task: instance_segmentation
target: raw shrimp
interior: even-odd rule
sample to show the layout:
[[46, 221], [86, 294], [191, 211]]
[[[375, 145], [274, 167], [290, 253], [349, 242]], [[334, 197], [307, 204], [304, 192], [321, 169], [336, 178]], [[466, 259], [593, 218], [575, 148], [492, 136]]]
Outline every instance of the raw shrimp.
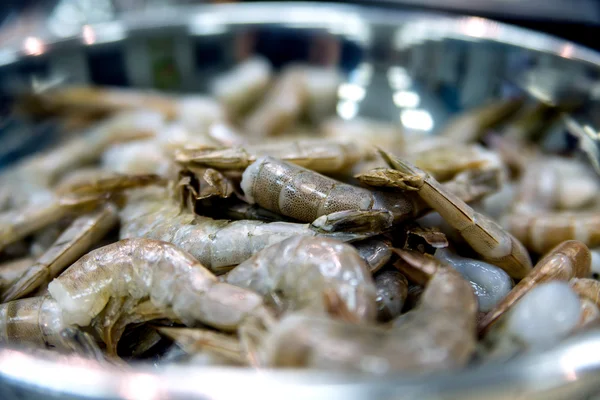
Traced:
[[485, 333], [495, 321], [508, 310], [522, 297], [534, 287], [541, 283], [553, 280], [568, 280], [574, 277], [583, 278], [590, 276], [591, 255], [589, 250], [583, 243], [575, 241], [567, 241], [558, 245], [536, 264], [535, 268], [525, 277], [490, 311], [479, 321], [478, 328], [481, 333]]
[[63, 198], [50, 202], [44, 206], [36, 205], [30, 205], [14, 210], [6, 211], [0, 214], [0, 251], [8, 245], [26, 237], [30, 234], [49, 225], [70, 214], [75, 214], [84, 212], [94, 208], [98, 204], [99, 200], [95, 198], [71, 199]]
[[480, 312], [488, 312], [509, 293], [513, 286], [512, 281], [506, 272], [496, 266], [477, 260], [461, 257], [452, 253], [445, 249], [440, 249], [435, 252], [435, 257], [453, 267], [460, 272], [462, 276], [470, 282], [478, 299], [478, 308]]
[[25, 274], [6, 291], [2, 295], [2, 302], [14, 300], [28, 295], [42, 285], [46, 284], [82, 255], [118, 223], [116, 207], [109, 204], [91, 213], [77, 218], [66, 231], [62, 233], [56, 241]]
[[154, 113], [168, 120], [177, 119], [192, 129], [204, 129], [215, 121], [222, 121], [225, 117], [224, 110], [217, 101], [205, 96], [193, 95], [178, 97], [170, 96], [148, 91], [138, 91], [131, 89], [83, 87], [72, 86], [51, 90], [41, 94], [28, 97], [41, 104], [46, 113], [63, 113], [67, 112], [80, 114], [87, 113], [97, 114], [118, 113], [124, 111], [131, 113], [141, 111]]
[[148, 297], [154, 305], [160, 308], [171, 309], [185, 324], [203, 323], [224, 330], [235, 330], [250, 315], [267, 318], [269, 314], [262, 302], [261, 296], [251, 291], [221, 282], [189, 254], [169, 243], [147, 239], [128, 239], [97, 249], [85, 255], [49, 284], [49, 292], [59, 305], [65, 323], [86, 326], [103, 310], [111, 298], [123, 297], [142, 300]]
[[30, 94], [25, 97], [25, 101], [36, 103], [42, 106], [43, 110], [50, 113], [79, 112], [107, 113], [118, 112], [125, 110], [148, 109], [171, 117], [176, 116], [175, 99], [151, 91], [137, 91], [130, 89], [104, 88], [77, 86], [55, 88], [41, 93]]
[[235, 365], [246, 365], [247, 361], [242, 352], [244, 352], [239, 340], [233, 336], [204, 329], [194, 328], [159, 328], [158, 331], [174, 340], [187, 354], [194, 355], [202, 351], [208, 351], [212, 355], [223, 356], [229, 363], [235, 363]]
[[230, 271], [225, 278], [225, 282], [241, 287], [248, 288], [265, 296], [275, 296], [281, 311], [291, 311], [307, 308], [320, 314], [325, 311], [324, 296], [330, 291], [335, 292], [356, 321], [373, 321], [376, 316], [376, 290], [367, 266], [352, 246], [333, 239], [295, 236], [265, 248]]
[[195, 165], [207, 168], [226, 169], [236, 169], [243, 170], [259, 158], [266, 156], [275, 157], [294, 164], [322, 173], [343, 173], [366, 156], [364, 151], [354, 144], [328, 140], [306, 140], [294, 141], [279, 141], [275, 143], [269, 143], [215, 150], [195, 149], [188, 149], [180, 150], [176, 155], [176, 160], [185, 165]]
[[[497, 169], [481, 170], [483, 169], [475, 169], [473, 170], [466, 170], [455, 175], [452, 179], [441, 184], [445, 189], [467, 203], [476, 201], [496, 192], [503, 186], [503, 175], [501, 170]], [[400, 190], [411, 190], [414, 185], [420, 183], [421, 178], [417, 176], [409, 176], [397, 170], [386, 168], [377, 168], [361, 173], [355, 176], [363, 184], [376, 188], [384, 188]]]
[[395, 222], [400, 222], [417, 216], [423, 209], [422, 203], [413, 196], [402, 196], [390, 193], [371, 191], [367, 189], [346, 184], [340, 182], [304, 168], [269, 157], [262, 157], [252, 164], [244, 171], [241, 184], [242, 189], [249, 203], [259, 205], [264, 208], [304, 222], [312, 222], [317, 218], [338, 211], [363, 211], [378, 210], [385, 211], [392, 215]]
[[61, 332], [70, 325], [64, 323], [62, 311], [57, 302], [51, 297], [46, 296], [42, 297], [35, 297], [8, 302], [0, 305], [0, 343], [11, 344], [26, 344], [38, 347], [47, 347], [64, 348], [65, 345], [61, 336]]
[[102, 165], [104, 169], [120, 173], [137, 174], [155, 174], [167, 177], [175, 177], [176, 166], [172, 159], [164, 151], [160, 144], [155, 140], [145, 140], [125, 143], [115, 145], [106, 150], [102, 156]]
[[208, 217], [198, 216], [182, 210], [175, 202], [165, 197], [165, 192], [161, 191], [152, 193], [141, 191], [131, 198], [120, 213], [121, 221], [120, 238], [144, 237], [170, 242], [194, 255], [202, 264], [216, 273], [222, 273], [251, 257], [255, 253], [270, 245], [293, 236], [328, 236], [345, 240], [363, 238], [371, 235], [352, 234], [341, 232], [328, 233], [325, 229], [330, 225], [325, 219], [317, 220], [313, 225], [283, 222], [268, 223], [260, 221], [243, 220], [239, 221], [217, 220]]
[[545, 348], [554, 344], [575, 330], [579, 323], [581, 316], [581, 308], [580, 301], [576, 294], [569, 286], [567, 282], [551, 281], [539, 285], [534, 288], [518, 301], [497, 327], [488, 340], [495, 342], [493, 346], [510, 348], [512, 343], [515, 351], [525, 348]]
[[234, 116], [242, 114], [259, 98], [264, 94], [272, 77], [272, 69], [267, 59], [256, 57], [247, 60], [233, 68], [229, 71], [218, 77], [211, 83], [211, 92]]
[[445, 125], [439, 136], [449, 138], [456, 142], [460, 142], [464, 143], [476, 141], [489, 129], [500, 123], [520, 109], [524, 102], [525, 98], [517, 98], [497, 101], [468, 111], [458, 116]]
[[475, 349], [476, 336], [475, 329], [476, 300], [468, 283], [454, 269], [444, 266], [436, 260], [421, 254], [401, 251], [402, 257], [409, 261], [399, 266], [403, 272], [407, 272], [421, 283], [428, 283], [417, 307], [411, 312], [394, 321], [396, 325], [391, 329], [350, 323], [306, 315], [292, 314], [283, 318], [264, 341], [264, 361], [268, 366], [285, 367], [306, 367], [385, 374], [391, 371], [431, 371], [463, 366], [468, 362]]
[[10, 261], [4, 262], [0, 265], [0, 288], [2, 292], [3, 292], [15, 282], [35, 263], [35, 259], [28, 257], [22, 257], [24, 258], [15, 259]]
[[597, 247], [590, 250], [591, 252], [591, 266], [592, 276], [597, 280], [600, 276], [600, 248]]
[[514, 206], [512, 212], [517, 213], [533, 214], [556, 209], [577, 209], [590, 203], [596, 198], [596, 194], [600, 189], [600, 182], [592, 171], [582, 162], [576, 160], [555, 157], [551, 158], [542, 158], [529, 163], [519, 184]]
[[562, 212], [516, 213], [507, 214], [502, 220], [502, 225], [528, 248], [536, 253], [543, 254], [565, 240], [578, 240], [590, 247], [600, 246], [600, 211], [584, 211], [574, 212], [564, 211]]
[[449, 180], [457, 174], [465, 171], [480, 170], [478, 171], [495, 170], [501, 171], [504, 167], [500, 158], [494, 152], [490, 151], [479, 145], [459, 145], [455, 144], [449, 146], [445, 145], [435, 147], [406, 155], [407, 159], [414, 163], [418, 168], [422, 169], [432, 175], [435, 179], [443, 182]]
[[[326, 138], [340, 141], [357, 143], [360, 148], [367, 149], [374, 146], [378, 146], [399, 151], [404, 148], [404, 134], [398, 124], [393, 124], [380, 121], [363, 118], [355, 118], [351, 120], [345, 120], [337, 117], [325, 121], [321, 126], [321, 131]], [[386, 165], [382, 162], [381, 166]]]
[[600, 308], [600, 281], [595, 279], [585, 278], [572, 278], [570, 281], [570, 285], [581, 298], [587, 299], [592, 302]]
[[163, 121], [161, 116], [147, 111], [138, 111], [117, 115], [103, 122], [72, 139], [59, 147], [42, 154], [37, 154], [25, 160], [2, 176], [2, 189], [9, 192], [7, 196], [9, 207], [21, 206], [26, 203], [39, 204], [47, 203], [52, 196], [49, 189], [61, 175], [76, 167], [94, 162], [99, 159], [102, 153], [109, 145], [155, 135], [156, 130], [162, 128]]
[[390, 259], [392, 255], [392, 245], [390, 241], [379, 237], [375, 237], [355, 242], [353, 244], [362, 259], [366, 261], [370, 272], [373, 274], [383, 267]]
[[435, 179], [416, 167], [406, 162], [396, 158], [381, 150], [382, 155], [392, 168], [396, 169], [412, 177], [421, 177], [414, 184], [418, 194], [452, 226], [459, 231], [461, 235], [469, 244], [485, 261], [502, 268], [510, 275], [515, 278], [522, 278], [530, 271], [532, 266], [530, 257], [526, 249], [519, 241], [488, 217], [476, 212], [464, 202], [444, 188]]
[[600, 321], [600, 308], [593, 302], [587, 299], [580, 296], [580, 313], [581, 317], [579, 321], [577, 329], [580, 331], [588, 328], [589, 327], [597, 326]]
[[298, 120], [302, 113], [306, 104], [307, 97], [303, 82], [304, 77], [301, 69], [291, 68], [282, 73], [281, 77], [276, 81], [253, 111], [248, 115], [243, 124], [243, 129], [254, 137], [258, 138], [280, 134], [287, 130]]
[[377, 301], [378, 311], [377, 320], [381, 322], [386, 322], [396, 318], [401, 314], [408, 292], [408, 281], [399, 271], [387, 268], [374, 275], [375, 284], [377, 292]]

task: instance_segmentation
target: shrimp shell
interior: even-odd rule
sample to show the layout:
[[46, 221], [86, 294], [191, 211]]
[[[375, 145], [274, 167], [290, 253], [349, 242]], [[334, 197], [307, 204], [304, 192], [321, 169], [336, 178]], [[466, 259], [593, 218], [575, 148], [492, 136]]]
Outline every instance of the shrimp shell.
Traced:
[[56, 347], [61, 348], [63, 344], [60, 333], [67, 326], [64, 322], [61, 309], [53, 298], [46, 296], [44, 297], [35, 297], [8, 302], [0, 305], [0, 343], [13, 344], [23, 344], [23, 343], [37, 347]]
[[595, 211], [582, 211], [580, 212], [545, 212], [529, 214], [521, 213], [513, 213], [506, 216], [502, 221], [502, 225], [528, 248], [537, 253], [543, 254], [565, 240], [577, 240], [591, 247], [600, 246], [600, 212]]
[[591, 255], [589, 250], [583, 243], [575, 241], [567, 241], [558, 245], [536, 264], [535, 268], [512, 289], [505, 298], [501, 301], [479, 321], [478, 328], [481, 334], [487, 332], [491, 326], [521, 298], [533, 288], [541, 283], [554, 280], [568, 280], [574, 277], [587, 277], [590, 275], [591, 263]]
[[[430, 371], [459, 367], [466, 364], [475, 350], [475, 317], [477, 305], [469, 284], [454, 269], [444, 266], [436, 260], [426, 257], [427, 266], [416, 266], [425, 271], [420, 274], [429, 282], [416, 309], [395, 321], [396, 325], [388, 330], [381, 327], [349, 323], [306, 315], [294, 314], [284, 317], [265, 340], [264, 357], [267, 365], [281, 367], [306, 367], [381, 374], [393, 371]], [[414, 253], [403, 253], [415, 266], [423, 262], [422, 256]], [[404, 271], [416, 268], [407, 264], [402, 267]]]
[[198, 321], [223, 330], [235, 330], [246, 317], [263, 308], [262, 297], [251, 291], [221, 282], [189, 254], [169, 243], [147, 239], [130, 239], [120, 241], [93, 251], [85, 255], [49, 284], [49, 292], [60, 306], [65, 323], [86, 326], [102, 311], [111, 298], [126, 297], [142, 300], [148, 296], [154, 305], [164, 308], [171, 308], [185, 323], [192, 324]]
[[323, 303], [325, 293], [329, 290], [335, 291], [346, 307], [359, 321], [373, 321], [376, 315], [376, 290], [367, 265], [360, 257], [357, 250], [349, 245], [333, 239], [296, 236], [282, 241], [262, 250], [230, 271], [224, 281], [237, 286], [244, 287], [265, 295], [276, 293], [281, 297], [287, 310], [297, 310], [305, 308], [322, 312], [326, 308]]
[[344, 240], [349, 240], [365, 236], [333, 232], [327, 233], [307, 224], [280, 222], [267, 223], [262, 221], [244, 220], [234, 221], [213, 219], [208, 217], [198, 216], [186, 211], [182, 211], [177, 204], [164, 196], [164, 192], [153, 198], [146, 192], [139, 193], [143, 200], [132, 198], [121, 212], [121, 225], [120, 238], [143, 237], [166, 241], [172, 243], [193, 255], [205, 266], [216, 273], [222, 273], [241, 263], [265, 247], [293, 236], [327, 236]]
[[249, 203], [255, 203], [266, 209], [291, 217], [304, 222], [312, 222], [317, 218], [337, 211], [354, 210], [379, 210], [391, 212], [396, 223], [416, 216], [422, 209], [421, 203], [412, 197], [383, 192], [377, 192], [339, 182], [310, 170], [269, 157], [262, 157], [252, 164], [244, 171], [241, 184], [243, 190]]

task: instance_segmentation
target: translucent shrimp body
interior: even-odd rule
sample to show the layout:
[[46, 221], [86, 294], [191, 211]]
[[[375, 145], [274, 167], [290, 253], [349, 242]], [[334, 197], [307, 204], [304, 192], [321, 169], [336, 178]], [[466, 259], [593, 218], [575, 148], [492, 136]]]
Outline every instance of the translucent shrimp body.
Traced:
[[518, 338], [528, 346], [547, 346], [555, 343], [566, 336], [576, 328], [580, 319], [580, 301], [576, 294], [569, 286], [567, 282], [552, 281], [539, 285], [516, 303], [514, 307], [506, 317], [505, 326], [506, 334], [512, 335]]
[[507, 215], [502, 221], [503, 226], [509, 231], [528, 248], [535, 252], [543, 254], [565, 240], [577, 240], [591, 247], [600, 246], [600, 212], [587, 211], [573, 212], [546, 212], [529, 214], [515, 213]]
[[360, 257], [356, 249], [335, 239], [296, 236], [282, 241], [266, 248], [236, 267], [227, 274], [225, 281], [234, 285], [251, 289], [264, 295], [278, 293], [286, 309], [291, 311], [306, 308], [316, 311], [325, 311], [324, 294], [331, 290], [345, 303], [345, 308], [358, 320], [374, 320], [376, 315], [376, 290], [366, 263]]
[[[424, 269], [432, 272], [427, 286], [416, 309], [396, 320], [396, 325], [390, 330], [372, 326], [346, 323], [334, 320], [305, 315], [294, 314], [284, 317], [265, 341], [265, 360], [268, 365], [283, 367], [304, 367], [373, 373], [386, 373], [392, 371], [430, 371], [463, 366], [470, 358], [475, 348], [475, 326], [476, 300], [468, 284], [455, 269], [445, 267], [435, 259], [428, 259]], [[422, 256], [412, 255], [419, 261]]]
[[0, 344], [19, 344], [23, 343], [37, 347], [61, 347], [62, 343], [60, 333], [66, 326], [64, 323], [61, 309], [56, 301], [50, 297], [35, 297], [8, 302], [0, 305]]
[[354, 144], [331, 140], [304, 139], [292, 141], [279, 141], [275, 143], [267, 143], [215, 150], [182, 149], [176, 153], [176, 160], [181, 163], [219, 169], [244, 169], [261, 157], [270, 156], [322, 173], [342, 173], [364, 158], [366, 153]]
[[354, 210], [380, 210], [390, 212], [394, 217], [394, 221], [398, 222], [416, 216], [421, 207], [415, 198], [391, 193], [371, 191], [364, 188], [348, 185], [306, 169], [271, 157], [262, 157], [252, 164], [244, 171], [241, 186], [248, 201], [253, 204], [257, 204], [264, 208], [304, 222], [312, 222], [317, 218], [337, 211]]
[[[142, 237], [166, 241], [172, 243], [196, 257], [203, 265], [216, 273], [222, 273], [246, 260], [259, 251], [268, 246], [294, 236], [319, 236], [325, 234], [307, 224], [280, 222], [266, 222], [251, 220], [230, 221], [226, 220], [217, 220], [207, 217], [198, 216], [186, 211], [182, 211], [179, 206], [169, 199], [160, 195], [154, 198], [146, 197], [142, 200], [132, 200], [121, 212], [121, 225], [120, 238]], [[345, 239], [347, 235], [340, 233], [327, 234], [331, 237]]]
[[489, 311], [509, 293], [512, 288], [512, 281], [508, 274], [501, 269], [493, 265], [477, 260], [461, 257], [444, 249], [440, 249], [436, 251], [435, 257], [439, 259], [455, 268], [465, 279], [469, 280], [478, 299], [479, 311], [485, 312]]
[[160, 308], [170, 309], [186, 323], [191, 324], [201, 322], [220, 329], [231, 330], [236, 329], [245, 318], [263, 307], [261, 296], [249, 290], [220, 282], [192, 256], [169, 243], [146, 239], [131, 239], [122, 241], [94, 250], [77, 261], [62, 274], [51, 282], [48, 288], [50, 293], [62, 310], [64, 323], [86, 326], [101, 312], [111, 298], [130, 298], [142, 300], [148, 296], [152, 303]]

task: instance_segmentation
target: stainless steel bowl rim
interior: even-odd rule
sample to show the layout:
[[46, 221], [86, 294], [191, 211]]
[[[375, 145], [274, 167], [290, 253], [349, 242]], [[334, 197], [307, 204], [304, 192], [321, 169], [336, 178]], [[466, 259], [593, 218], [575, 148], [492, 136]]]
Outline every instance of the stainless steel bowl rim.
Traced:
[[[230, 368], [212, 368], [177, 365], [156, 367], [141, 364], [125, 370], [101, 366], [85, 360], [61, 356], [33, 355], [10, 348], [0, 349], [0, 377], [22, 387], [95, 398], [152, 398], [171, 397], [226, 398], [252, 395], [264, 398], [347, 398], [386, 397], [445, 398], [464, 393], [466, 386], [474, 398], [496, 391], [512, 396], [532, 390], [545, 391], [571, 383], [584, 385], [592, 383], [600, 373], [600, 336], [595, 330], [573, 338], [547, 352], [526, 355], [503, 364], [423, 376], [405, 374], [374, 377], [324, 372], [250, 370]], [[564, 40], [528, 30], [476, 17], [456, 17], [440, 14], [321, 3], [266, 3], [211, 5], [164, 9], [124, 15], [120, 20], [91, 26], [97, 36], [93, 46], [121, 40], [136, 33], [161, 27], [184, 27], [191, 32], [204, 29], [216, 34], [232, 26], [273, 24], [294, 27], [325, 29], [360, 42], [371, 40], [371, 26], [396, 26], [401, 20], [414, 41], [450, 38], [463, 40], [499, 42], [580, 61], [600, 67], [600, 54]], [[48, 34], [40, 36], [47, 52], [66, 46], [82, 46], [84, 38], [82, 34], [62, 38]], [[28, 55], [18, 44], [0, 49], [0, 65], [14, 62]]]

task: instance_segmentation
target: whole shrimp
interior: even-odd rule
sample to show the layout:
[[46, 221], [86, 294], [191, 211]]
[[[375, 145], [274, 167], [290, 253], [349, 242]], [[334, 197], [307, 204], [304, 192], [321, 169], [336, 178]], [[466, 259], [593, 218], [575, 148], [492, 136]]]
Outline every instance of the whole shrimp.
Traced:
[[0, 213], [0, 250], [13, 243], [69, 215], [79, 215], [93, 210], [114, 195], [132, 188], [163, 183], [156, 175], [127, 176], [119, 175], [90, 181], [75, 181], [71, 184], [62, 186], [60, 192], [53, 193], [53, 199], [42, 206], [34, 204], [28, 204], [20, 208]]
[[533, 213], [558, 209], [569, 210], [579, 209], [593, 202], [600, 187], [600, 183], [592, 170], [582, 162], [577, 160], [555, 157], [544, 157], [528, 163], [519, 184], [516, 198], [512, 213]]
[[373, 321], [376, 315], [376, 290], [367, 265], [352, 246], [330, 238], [294, 236], [265, 248], [230, 271], [225, 278], [225, 282], [250, 289], [266, 296], [276, 296], [280, 311], [291, 311], [308, 308], [312, 311], [323, 312], [327, 308], [324, 304], [325, 296], [331, 290], [344, 304], [344, 308], [350, 312], [352, 318], [358, 321]]
[[275, 143], [268, 143], [214, 150], [210, 149], [182, 149], [176, 153], [176, 160], [181, 164], [198, 166], [206, 168], [227, 169], [236, 169], [243, 170], [259, 158], [266, 156], [271, 156], [322, 173], [341, 173], [367, 157], [367, 153], [354, 144], [330, 140], [307, 139], [295, 141], [279, 141]]
[[294, 236], [327, 236], [344, 240], [351, 240], [370, 236], [370, 234], [335, 232], [328, 231], [335, 223], [325, 217], [310, 224], [279, 222], [266, 223], [262, 221], [244, 220], [236, 221], [218, 220], [193, 214], [180, 208], [173, 200], [169, 199], [164, 190], [151, 192], [141, 191], [132, 194], [127, 204], [120, 213], [121, 223], [120, 238], [146, 237], [170, 242], [194, 255], [201, 263], [215, 273], [222, 273], [251, 257], [255, 253], [270, 245]]
[[530, 214], [522, 213], [511, 213], [502, 218], [502, 225], [528, 248], [537, 253], [543, 254], [565, 240], [577, 240], [591, 247], [600, 246], [600, 211], [587, 211], [573, 212], [565, 211], [563, 212], [543, 212]]
[[89, 247], [101, 238], [118, 223], [116, 208], [109, 204], [91, 213], [78, 218], [61, 234], [53, 245], [42, 255], [38, 261], [34, 264], [6, 291], [2, 295], [2, 303], [20, 298], [32, 292], [42, 285], [46, 284], [87, 251]]
[[264, 208], [304, 222], [312, 222], [317, 218], [334, 212], [347, 211], [366, 211], [379, 210], [384, 211], [391, 215], [396, 223], [415, 217], [424, 209], [422, 204], [416, 197], [398, 195], [385, 192], [378, 192], [355, 186], [345, 184], [312, 171], [271, 157], [262, 157], [252, 164], [244, 171], [241, 184], [242, 189], [249, 203], [255, 203]]
[[249, 315], [269, 319], [269, 312], [264, 306], [260, 295], [249, 290], [221, 282], [191, 255], [169, 243], [147, 239], [131, 239], [120, 241], [95, 250], [84, 256], [72, 265], [62, 274], [48, 285], [49, 293], [61, 309], [64, 323], [86, 326], [104, 309], [110, 299], [129, 298], [140, 301], [148, 297], [154, 306], [167, 310], [171, 309], [185, 324], [203, 323], [224, 330], [236, 330]]
[[394, 157], [380, 149], [381, 154], [391, 167], [407, 175], [412, 179], [411, 183], [421, 198], [440, 214], [451, 226], [458, 230], [461, 235], [477, 253], [481, 255], [484, 260], [503, 269], [514, 278], [523, 278], [533, 267], [528, 253], [523, 244], [488, 217], [474, 211], [470, 206], [447, 190], [428, 174], [407, 162]]
[[380, 146], [400, 151], [405, 148], [405, 136], [398, 124], [394, 124], [381, 121], [358, 117], [351, 120], [345, 120], [337, 117], [326, 120], [320, 126], [321, 133], [329, 140], [334, 140], [348, 142], [357, 143], [360, 148], [371, 148], [374, 146]]
[[180, 120], [190, 127], [195, 129], [207, 126], [216, 121], [224, 120], [224, 110], [215, 100], [207, 97], [194, 95], [179, 97], [164, 95], [154, 92], [129, 89], [104, 88], [77, 86], [52, 89], [40, 94], [29, 95], [27, 99], [42, 105], [42, 109], [47, 113], [54, 114], [74, 113], [81, 114], [90, 113], [95, 115], [120, 113], [124, 111], [128, 113], [134, 113], [139, 111], [150, 112], [168, 120], [176, 119]]
[[161, 116], [147, 111], [137, 111], [129, 113], [120, 114], [98, 124], [60, 146], [42, 154], [36, 154], [24, 160], [15, 167], [10, 169], [1, 176], [2, 190], [7, 191], [5, 207], [17, 207], [27, 203], [38, 204], [43, 204], [52, 198], [51, 187], [63, 174], [74, 168], [97, 161], [107, 147], [114, 143], [129, 141], [155, 135], [157, 130], [163, 126], [163, 120]]
[[237, 116], [244, 113], [266, 91], [273, 75], [272, 68], [268, 60], [258, 57], [254, 57], [247, 60], [221, 75], [216, 78], [211, 84], [211, 91], [218, 100], [228, 109], [230, 113]]
[[468, 283], [453, 269], [428, 256], [418, 253], [399, 251], [400, 255], [405, 262], [398, 264], [398, 268], [412, 279], [427, 285], [418, 305], [414, 310], [395, 320], [391, 329], [359, 324], [351, 324], [341, 321], [299, 314], [291, 314], [283, 318], [273, 329], [269, 336], [265, 338], [262, 356], [266, 365], [280, 367], [305, 367], [385, 374], [391, 371], [431, 371], [463, 366], [468, 362], [475, 349], [476, 337], [475, 331], [476, 299]]

